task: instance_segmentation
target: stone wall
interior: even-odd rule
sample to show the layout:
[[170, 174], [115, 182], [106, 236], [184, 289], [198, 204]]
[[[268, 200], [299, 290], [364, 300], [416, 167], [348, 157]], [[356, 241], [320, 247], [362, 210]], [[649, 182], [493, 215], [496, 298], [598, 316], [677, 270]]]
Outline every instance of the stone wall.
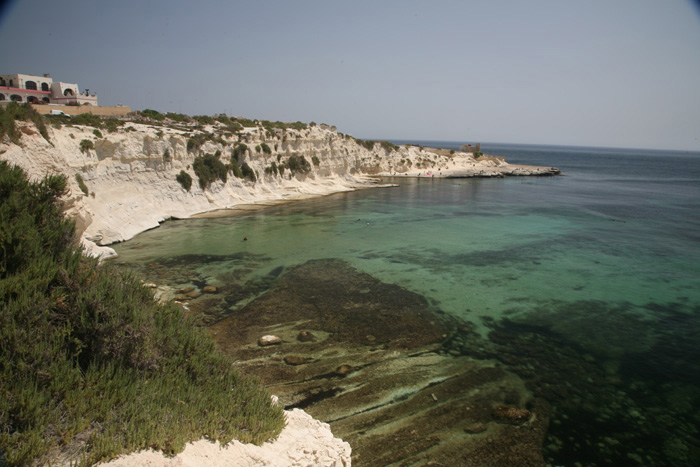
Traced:
[[87, 106], [49, 105], [32, 105], [33, 108], [39, 113], [43, 115], [49, 114], [51, 110], [59, 110], [64, 112], [69, 115], [76, 115], [86, 113], [102, 116], [124, 116], [131, 112], [131, 108], [127, 106]]
[[465, 144], [461, 146], [460, 151], [468, 153], [481, 152], [480, 145], [480, 143], [478, 143], [474, 146], [470, 144]]

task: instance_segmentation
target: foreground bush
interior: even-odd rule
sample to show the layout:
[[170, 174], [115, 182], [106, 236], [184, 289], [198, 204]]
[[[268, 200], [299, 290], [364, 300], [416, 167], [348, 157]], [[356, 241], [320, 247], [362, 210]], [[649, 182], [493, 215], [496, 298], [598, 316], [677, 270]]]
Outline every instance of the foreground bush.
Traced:
[[62, 217], [59, 198], [66, 189], [66, 178], [52, 175], [37, 183], [30, 183], [22, 170], [0, 161], [0, 275], [0, 464], [13, 465], [47, 464], [59, 454], [67, 459], [89, 464], [127, 452], [152, 447], [173, 454], [183, 449], [185, 442], [204, 437], [224, 443], [234, 438], [247, 442], [260, 443], [278, 434], [284, 423], [281, 409], [271, 408], [268, 396], [254, 380], [236, 374], [231, 360], [219, 352], [205, 331], [194, 326], [179, 306], [159, 304], [137, 279], [99, 266], [75, 248], [73, 224]]

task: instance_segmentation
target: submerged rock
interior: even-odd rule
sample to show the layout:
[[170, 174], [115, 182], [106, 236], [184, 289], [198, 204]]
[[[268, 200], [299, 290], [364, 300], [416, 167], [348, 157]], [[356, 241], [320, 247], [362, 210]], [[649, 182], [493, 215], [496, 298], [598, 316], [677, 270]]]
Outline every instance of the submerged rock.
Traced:
[[525, 409], [521, 409], [505, 404], [497, 406], [494, 410], [494, 418], [503, 423], [507, 423], [517, 425], [523, 424], [529, 420], [531, 415], [529, 411]]
[[263, 346], [278, 345], [282, 343], [282, 341], [280, 337], [272, 335], [266, 335], [259, 338], [258, 343], [261, 346]]
[[298, 365], [302, 365], [308, 362], [310, 359], [306, 357], [298, 356], [294, 355], [291, 355], [284, 357], [284, 361], [289, 365], [297, 366]]
[[311, 332], [307, 331], [302, 331], [297, 335], [297, 340], [301, 342], [310, 342], [315, 341], [315, 337]]
[[355, 370], [352, 366], [345, 364], [342, 365], [336, 368], [335, 373], [335, 374], [343, 376], [345, 376], [353, 372]]
[[205, 293], [216, 293], [218, 290], [218, 288], [214, 286], [206, 286], [201, 290]]
[[468, 426], [469, 427], [464, 428], [464, 432], [467, 433], [472, 434], [476, 434], [481, 433], [487, 430], [487, 425], [482, 423], [477, 423], [473, 424]]
[[187, 294], [193, 292], [195, 289], [195, 287], [187, 287], [179, 289], [175, 292], [178, 294]]

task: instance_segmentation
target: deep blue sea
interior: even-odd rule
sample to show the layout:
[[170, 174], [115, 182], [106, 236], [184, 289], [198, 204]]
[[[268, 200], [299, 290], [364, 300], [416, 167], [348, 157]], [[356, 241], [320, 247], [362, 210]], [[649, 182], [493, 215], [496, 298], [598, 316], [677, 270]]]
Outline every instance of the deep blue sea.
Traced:
[[[434, 307], [469, 324], [487, 340], [496, 327], [517, 336], [534, 336], [531, 345], [557, 346], [562, 352], [541, 351], [543, 356], [529, 372], [541, 377], [532, 389], [555, 408], [544, 454], [550, 465], [700, 465], [700, 169], [700, 153], [648, 150], [482, 144], [483, 153], [504, 156], [508, 162], [559, 167], [563, 176], [495, 179], [399, 179], [400, 187], [365, 190], [280, 206], [236, 217], [170, 222], [115, 247], [120, 256], [117, 262], [137, 269], [175, 257], [204, 258], [191, 266], [210, 282], [222, 281], [233, 268], [251, 280], [273, 270], [321, 258], [339, 258], [385, 282], [394, 283], [425, 296]], [[462, 143], [410, 141], [427, 146], [457, 149]], [[569, 381], [570, 391], [549, 390], [557, 384]], [[567, 354], [567, 363], [556, 359]]]

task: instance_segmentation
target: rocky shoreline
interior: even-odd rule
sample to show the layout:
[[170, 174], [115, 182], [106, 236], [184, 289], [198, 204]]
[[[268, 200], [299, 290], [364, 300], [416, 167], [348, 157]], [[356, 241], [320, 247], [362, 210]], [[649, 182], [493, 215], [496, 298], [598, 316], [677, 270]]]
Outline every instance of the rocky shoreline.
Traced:
[[[352, 445], [352, 461], [355, 465], [374, 466], [435, 463], [447, 465], [544, 466], [542, 448], [551, 416], [550, 405], [529, 388], [526, 379], [512, 371], [509, 364], [499, 358], [502, 350], [473, 330], [470, 324], [458, 322], [432, 306], [424, 297], [396, 285], [384, 283], [338, 259], [322, 259], [275, 271], [261, 283], [224, 282], [207, 293], [203, 284], [198, 290], [182, 289], [175, 291], [193, 316], [209, 329], [223, 351], [233, 356], [244, 373], [257, 375], [288, 410], [300, 409], [329, 424], [334, 434]], [[183, 279], [196, 267], [211, 260], [190, 255], [170, 263], [145, 265], [139, 273], [154, 283], [166, 284]]]

